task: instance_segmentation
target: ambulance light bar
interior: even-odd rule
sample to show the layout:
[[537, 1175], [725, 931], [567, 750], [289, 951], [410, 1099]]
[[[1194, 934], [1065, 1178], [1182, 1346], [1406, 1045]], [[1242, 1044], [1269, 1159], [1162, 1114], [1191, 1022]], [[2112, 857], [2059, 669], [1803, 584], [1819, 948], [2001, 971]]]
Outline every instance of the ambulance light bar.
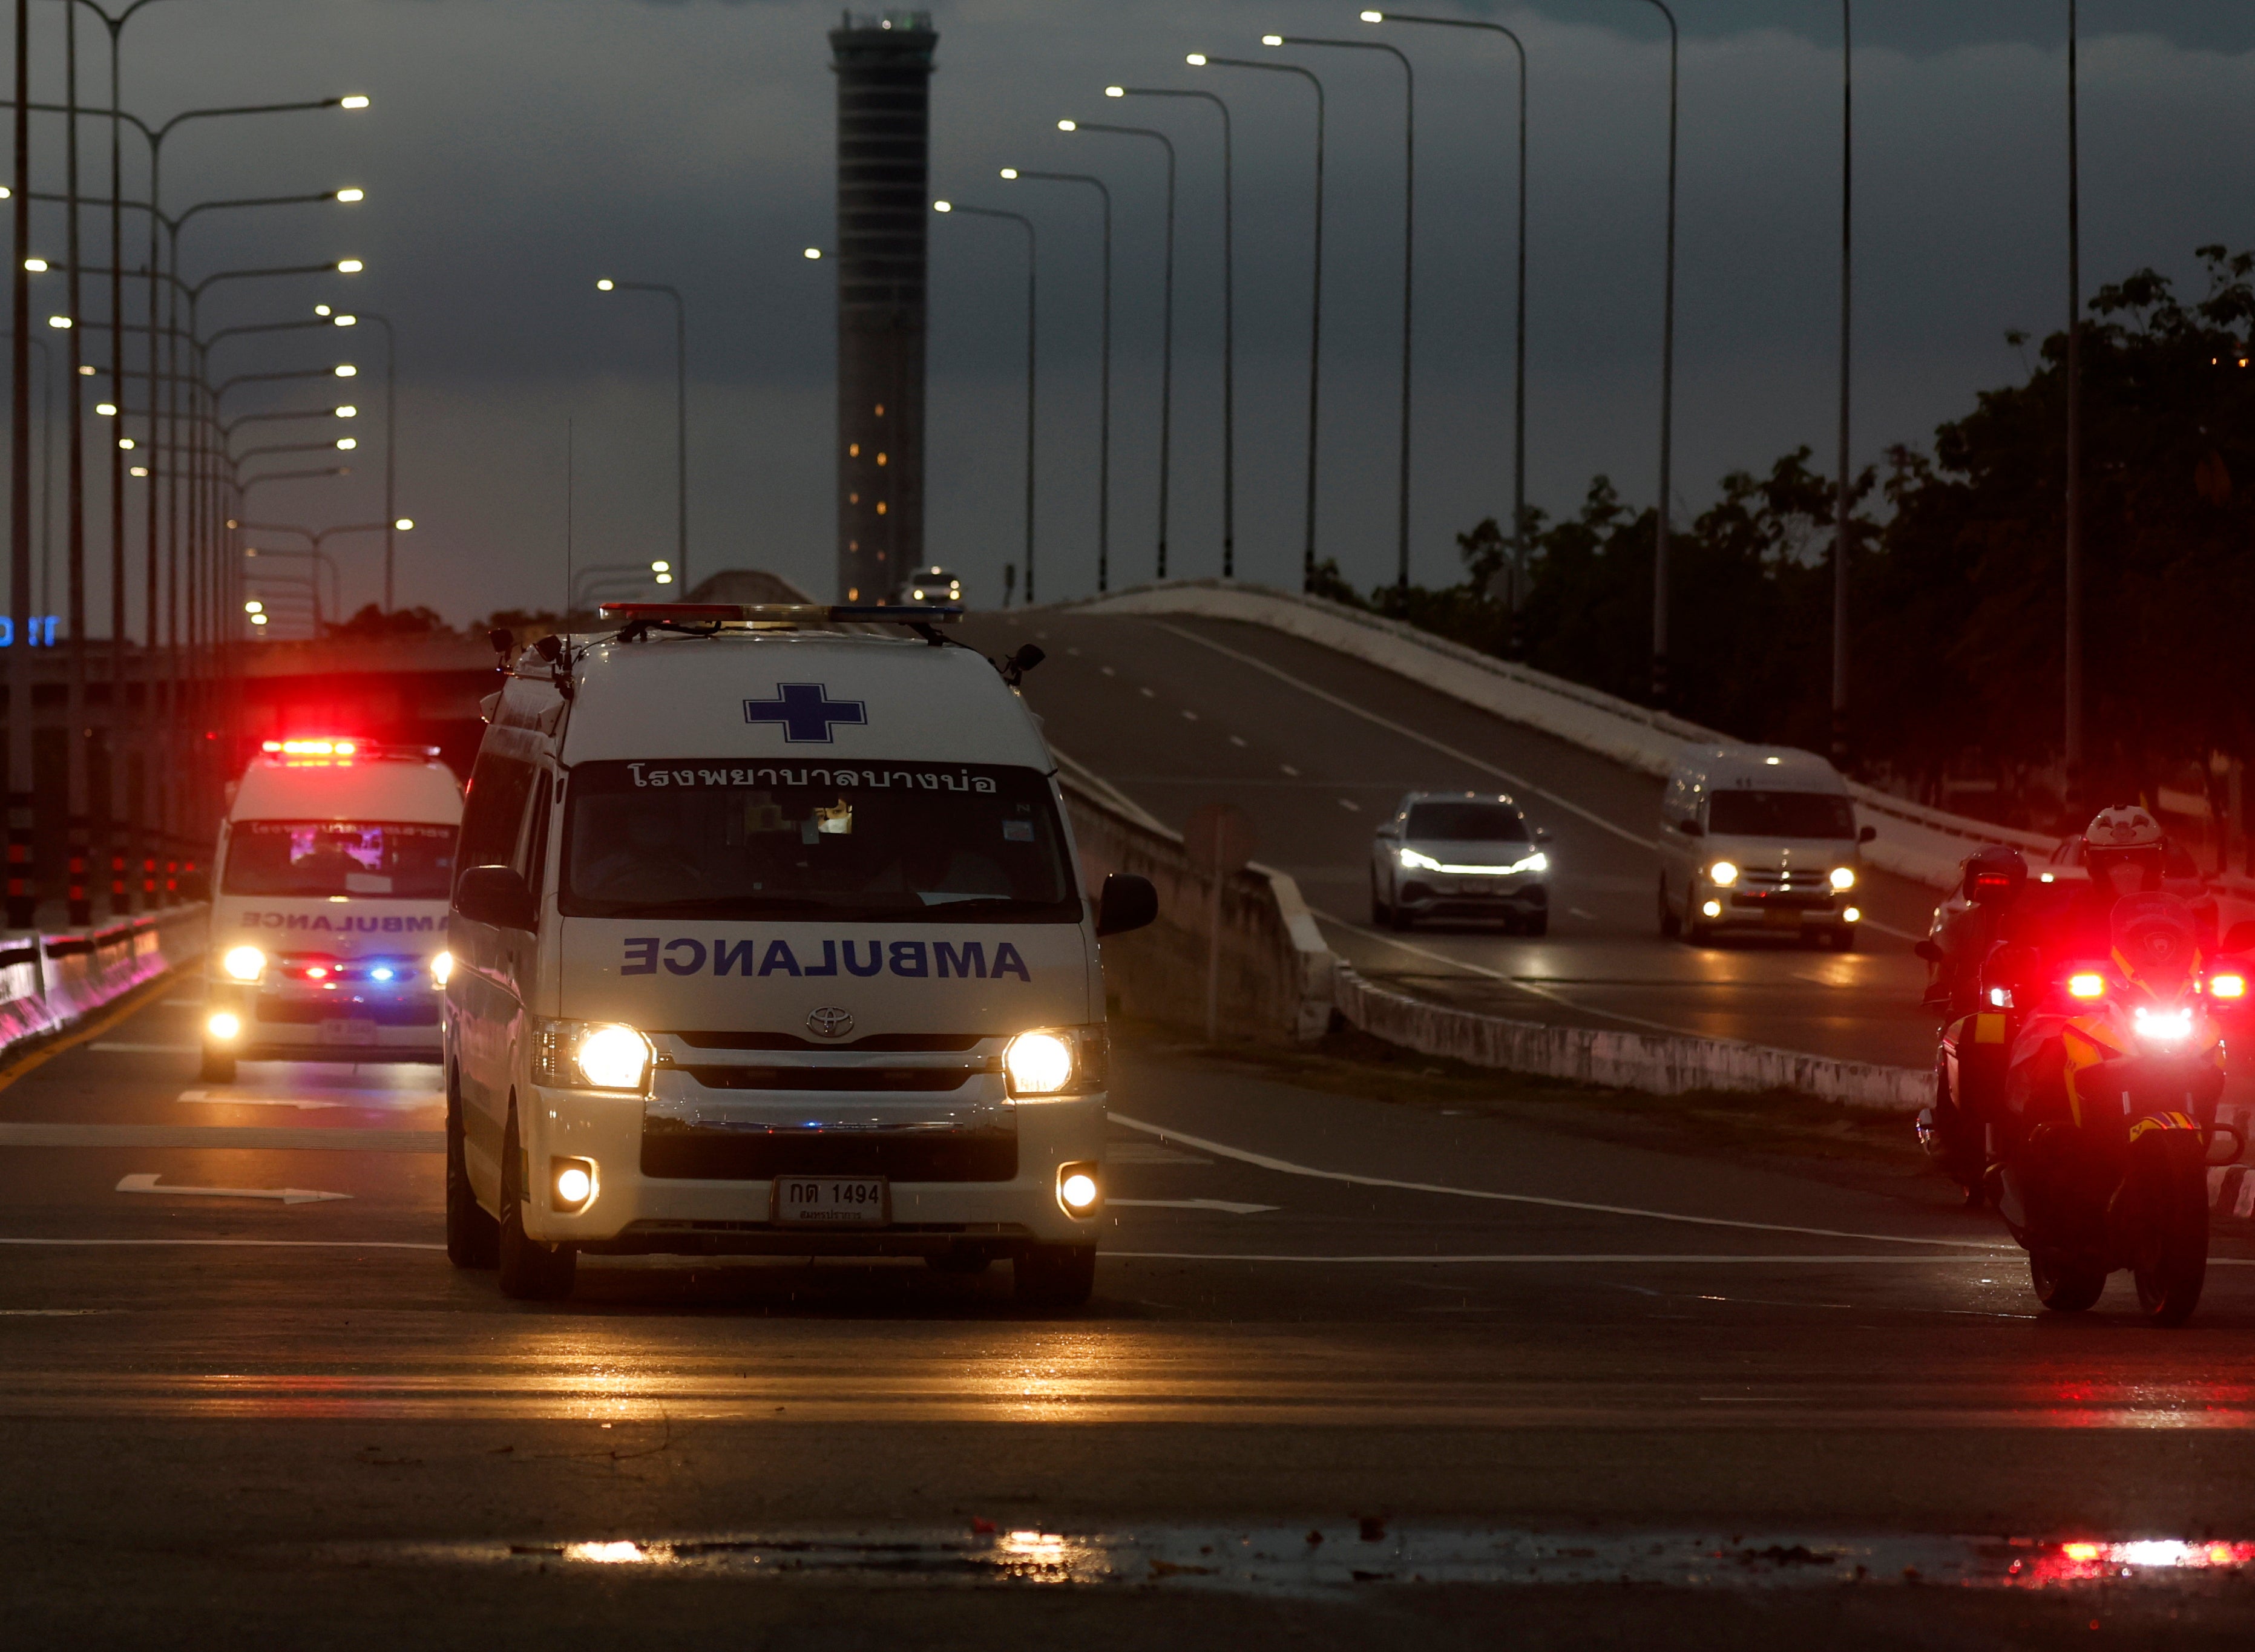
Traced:
[[915, 624], [951, 623], [960, 621], [964, 611], [960, 604], [758, 604], [628, 602], [602, 603], [599, 612], [606, 616], [631, 622], [662, 623], [720, 622], [779, 623], [886, 623]]
[[354, 738], [320, 737], [294, 737], [264, 740], [260, 749], [268, 759], [287, 763], [321, 763], [338, 761], [348, 763], [355, 759], [428, 761], [439, 756], [439, 747], [418, 744], [379, 743]]

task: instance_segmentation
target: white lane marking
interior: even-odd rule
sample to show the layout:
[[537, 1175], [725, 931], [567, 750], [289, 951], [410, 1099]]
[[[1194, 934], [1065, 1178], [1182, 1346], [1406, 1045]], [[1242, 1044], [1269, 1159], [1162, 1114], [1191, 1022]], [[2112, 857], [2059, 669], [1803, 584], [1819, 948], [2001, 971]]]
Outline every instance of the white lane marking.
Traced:
[[123, 1177], [114, 1190], [121, 1193], [277, 1200], [286, 1205], [348, 1199], [350, 1194], [292, 1188], [274, 1189], [226, 1188], [177, 1185], [158, 1186], [159, 1173], [135, 1173]]
[[1866, 914], [1859, 922], [1859, 927], [1865, 929], [1873, 929], [1894, 938], [1908, 941], [1915, 942], [1925, 938], [1922, 932], [1915, 933], [1889, 925]]
[[1289, 763], [1280, 763], [1279, 767], [1282, 773], [1289, 777], [1298, 777], [1301, 772], [1296, 767]]
[[1336, 800], [1342, 808], [1350, 812], [1359, 812], [1359, 805], [1350, 799], [1344, 798], [1340, 798]]
[[1596, 921], [1594, 914], [1578, 908], [1569, 907], [1569, 916], [1586, 920]]
[[206, 1105], [285, 1107], [299, 1110], [345, 1109], [362, 1111], [399, 1112], [418, 1111], [444, 1105], [443, 1092], [367, 1093], [334, 1092], [325, 1096], [265, 1096], [198, 1089], [184, 1090], [176, 1099], [179, 1103]]
[[1142, 697], [1156, 699], [1156, 692], [1149, 687], [1142, 687], [1138, 691]]
[[[1590, 1014], [1651, 1029], [1660, 1024], [1606, 1010], [1574, 1005], [1518, 980], [1501, 971], [1427, 948], [1350, 922], [1322, 909], [1310, 905], [1310, 914], [1324, 923], [1332, 924], [1352, 934], [1431, 961], [1501, 983], [1514, 989]], [[1658, 1027], [1661, 1030], [1680, 1036], [1705, 1037], [1685, 1028]]]
[[1113, 1260], [1155, 1260], [1251, 1262], [1379, 1264], [1541, 1264], [1836, 1265], [1901, 1265], [1993, 1264], [1991, 1258], [1975, 1255], [1939, 1256], [1921, 1255], [1759, 1254], [1561, 1254], [1550, 1253], [1455, 1255], [1444, 1254], [1359, 1255], [1353, 1255], [1128, 1252], [1101, 1248], [1099, 1257]]
[[1159, 629], [1247, 664], [1306, 693], [1393, 733], [1503, 780], [1519, 791], [1536, 796], [1642, 849], [1657, 848], [1657, 840], [1632, 833], [1570, 799], [1409, 727], [1388, 719], [1294, 676], [1262, 660], [1171, 624], [1161, 622]]
[[1212, 1160], [1140, 1140], [1107, 1141], [1103, 1153], [1106, 1165], [1132, 1164], [1206, 1166], [1212, 1164]]
[[1241, 749], [1247, 747], [1247, 742], [1241, 737], [1232, 734], [1228, 738], [1230, 743]]
[[1194, 711], [1184, 710], [1180, 714], [1184, 720], [1195, 721], [1198, 720], [1198, 714]]
[[1828, 1228], [1702, 1216], [1534, 1195], [1471, 1189], [1318, 1169], [1233, 1146], [1113, 1112], [1106, 1114], [1113, 1123], [1277, 1172], [1352, 1185], [1738, 1230], [1788, 1234], [1982, 1252], [2017, 1254], [2015, 1248], [1979, 1241], [1889, 1235]]
[[1115, 669], [1108, 665], [1099, 666], [1100, 673], [1107, 677], [1116, 676]]
[[1282, 1207], [1269, 1205], [1209, 1199], [1197, 1199], [1176, 1200], [1156, 1199], [1132, 1199], [1113, 1198], [1106, 1199], [1106, 1206], [1220, 1211], [1240, 1215], [1274, 1212]]
[[77, 1248], [341, 1248], [443, 1251], [446, 1245], [438, 1241], [326, 1241], [165, 1237], [155, 1238], [93, 1238], [34, 1236], [0, 1236], [0, 1246]]
[[0, 1147], [36, 1148], [115, 1148], [325, 1151], [338, 1150], [433, 1154], [444, 1152], [443, 1130], [326, 1127], [94, 1124], [0, 1121]]
[[0, 1317], [81, 1317], [116, 1314], [125, 1311], [116, 1309], [78, 1308], [51, 1309], [0, 1309]]
[[108, 1053], [153, 1053], [182, 1054], [198, 1053], [200, 1046], [183, 1044], [155, 1044], [98, 1041], [85, 1046], [94, 1051]]

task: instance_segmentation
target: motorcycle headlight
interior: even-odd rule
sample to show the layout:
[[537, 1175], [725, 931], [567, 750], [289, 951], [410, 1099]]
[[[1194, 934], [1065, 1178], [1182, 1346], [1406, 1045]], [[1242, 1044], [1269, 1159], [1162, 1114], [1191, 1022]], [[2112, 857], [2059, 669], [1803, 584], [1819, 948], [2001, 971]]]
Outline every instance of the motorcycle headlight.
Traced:
[[1104, 1027], [1036, 1029], [1016, 1036], [1005, 1049], [1001, 1061], [1009, 1093], [1014, 1098], [1034, 1099], [1088, 1093], [1102, 1088], [1106, 1079], [1106, 1050]]
[[2164, 1009], [2139, 1006], [2133, 1011], [2133, 1023], [2136, 1033], [2142, 1039], [2156, 1043], [2174, 1044], [2188, 1038], [2192, 1032], [2193, 1018], [2189, 1007]]
[[222, 958], [222, 969], [232, 980], [245, 983], [256, 981], [263, 973], [267, 960], [262, 950], [253, 946], [244, 945], [229, 949]]
[[1856, 886], [1857, 875], [1852, 868], [1840, 867], [1833, 869], [1830, 875], [1830, 882], [1833, 890], [1844, 892], [1851, 889]]
[[1728, 887], [1734, 884], [1740, 870], [1734, 864], [1726, 861], [1717, 861], [1707, 868], [1709, 880], [1718, 887]]

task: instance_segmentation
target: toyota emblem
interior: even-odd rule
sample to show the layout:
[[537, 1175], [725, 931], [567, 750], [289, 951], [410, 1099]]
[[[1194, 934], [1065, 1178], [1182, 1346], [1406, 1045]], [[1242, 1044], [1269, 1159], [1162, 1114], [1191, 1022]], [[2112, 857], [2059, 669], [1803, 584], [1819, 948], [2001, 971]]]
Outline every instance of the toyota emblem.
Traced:
[[834, 1039], [844, 1037], [854, 1029], [854, 1018], [850, 1012], [837, 1007], [823, 1007], [811, 1011], [806, 1018], [806, 1026], [818, 1037]]

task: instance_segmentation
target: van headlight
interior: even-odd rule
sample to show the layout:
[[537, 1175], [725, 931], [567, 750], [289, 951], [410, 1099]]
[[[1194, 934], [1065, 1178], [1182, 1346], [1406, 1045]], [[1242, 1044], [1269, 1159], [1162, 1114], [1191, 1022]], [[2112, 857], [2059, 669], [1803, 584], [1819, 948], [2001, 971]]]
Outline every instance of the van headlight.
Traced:
[[450, 981], [453, 962], [450, 951], [441, 951], [432, 957], [429, 963], [429, 975], [434, 988], [443, 990]]
[[1740, 869], [1734, 864], [1727, 861], [1718, 861], [1706, 868], [1709, 880], [1717, 886], [1728, 887], [1735, 883]]
[[1852, 889], [1856, 885], [1857, 875], [1853, 868], [1841, 867], [1833, 869], [1830, 874], [1830, 887], [1837, 891], [1844, 892]]
[[243, 945], [230, 948], [223, 956], [222, 967], [227, 975], [235, 981], [248, 983], [258, 981], [266, 967], [267, 959], [261, 949], [254, 946]]
[[1090, 1093], [1104, 1087], [1106, 1063], [1106, 1029], [1099, 1026], [1042, 1029], [1021, 1033], [1006, 1046], [1001, 1060], [1008, 1091], [1013, 1099], [1036, 1099]]
[[638, 1093], [645, 1092], [655, 1057], [654, 1048], [646, 1035], [623, 1023], [544, 1019], [535, 1023], [534, 1074], [537, 1082], [555, 1087]]

